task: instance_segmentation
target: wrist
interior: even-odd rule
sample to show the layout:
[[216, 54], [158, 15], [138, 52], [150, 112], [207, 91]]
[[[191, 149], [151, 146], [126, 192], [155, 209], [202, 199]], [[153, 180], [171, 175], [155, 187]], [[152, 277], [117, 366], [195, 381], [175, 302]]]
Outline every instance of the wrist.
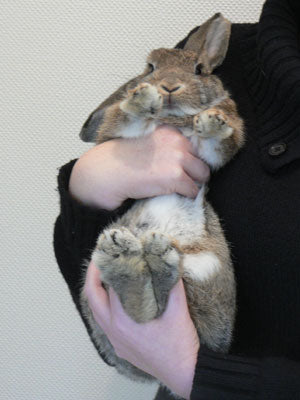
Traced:
[[166, 386], [174, 393], [178, 395], [184, 399], [189, 399], [191, 394], [194, 377], [197, 362], [197, 358], [199, 347], [199, 341], [197, 346], [192, 354], [188, 357], [177, 364], [172, 366], [172, 368], [168, 368], [164, 377], [162, 377], [161, 382]]
[[85, 165], [85, 160], [79, 159], [75, 164], [72, 170], [69, 182], [69, 192], [72, 197], [81, 204], [90, 207], [111, 211], [121, 206], [123, 201], [115, 196], [112, 191], [113, 187], [109, 182], [105, 183], [105, 179], [101, 179], [100, 177], [95, 177], [92, 169], [89, 165]]

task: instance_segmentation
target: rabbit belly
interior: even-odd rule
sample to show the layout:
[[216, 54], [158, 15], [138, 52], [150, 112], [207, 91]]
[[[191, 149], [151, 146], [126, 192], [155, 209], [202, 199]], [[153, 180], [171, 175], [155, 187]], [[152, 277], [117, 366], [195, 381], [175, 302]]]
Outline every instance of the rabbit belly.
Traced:
[[160, 196], [146, 200], [142, 206], [142, 211], [139, 217], [138, 226], [147, 225], [147, 230], [151, 230], [159, 231], [179, 241], [183, 244], [188, 243], [192, 238], [199, 237], [203, 232], [205, 228], [205, 219], [203, 203], [203, 199], [201, 195], [194, 200], [175, 194]]
[[228, 247], [219, 220], [209, 204], [203, 202], [203, 195], [201, 191], [195, 200], [176, 195], [161, 196], [153, 199], [147, 200], [143, 207], [143, 211], [140, 216], [146, 218], [150, 223], [147, 230], [156, 230], [176, 240], [182, 253], [182, 273], [191, 316], [194, 322], [202, 343], [214, 350], [226, 352], [230, 346], [234, 321], [236, 292], [234, 275]]
[[[190, 313], [200, 338], [200, 342], [217, 351], [227, 351], [231, 341], [235, 308], [235, 284], [228, 251], [221, 227], [215, 214], [209, 204], [204, 202], [204, 186], [194, 200], [175, 194], [137, 201], [121, 218], [109, 226], [100, 237], [92, 258], [101, 271], [102, 280], [105, 284], [114, 288], [127, 314], [137, 322], [146, 322], [161, 315], [165, 309], [170, 291], [179, 279], [183, 278]], [[81, 299], [82, 308], [89, 321], [96, 345], [116, 367], [119, 372], [135, 380], [148, 381], [153, 378], [116, 355], [112, 346], [93, 318], [84, 294]], [[172, 244], [174, 238], [180, 249]]]

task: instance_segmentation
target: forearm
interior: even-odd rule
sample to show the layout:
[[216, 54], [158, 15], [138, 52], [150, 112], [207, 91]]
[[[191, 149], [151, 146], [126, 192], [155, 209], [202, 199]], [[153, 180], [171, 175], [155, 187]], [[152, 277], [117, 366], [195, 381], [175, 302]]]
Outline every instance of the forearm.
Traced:
[[[60, 169], [58, 177], [58, 189], [60, 197], [60, 217], [63, 228], [64, 238], [66, 245], [71, 247], [78, 257], [82, 252], [82, 257], [86, 257], [87, 252], [91, 251], [100, 232], [109, 222], [121, 215], [129, 208], [133, 201], [127, 201], [118, 208], [110, 211], [100, 207], [96, 208], [76, 199], [71, 193], [69, 189], [70, 183], [70, 178], [75, 164], [77, 160], [72, 160]], [[101, 193], [99, 193], [100, 202], [101, 200]]]
[[300, 397], [300, 363], [284, 358], [279, 358], [272, 357], [260, 358], [230, 355], [226, 355], [213, 352], [202, 346], [199, 352], [191, 396], [191, 400], [216, 400], [214, 399], [235, 400], [253, 399], [262, 400], [294, 400]]
[[[92, 208], [79, 202], [70, 194], [69, 187], [70, 176], [76, 160], [73, 160], [60, 169], [58, 177], [58, 189], [60, 196], [60, 213], [55, 224], [53, 242], [56, 259], [60, 270], [67, 284], [74, 302], [90, 335], [90, 328], [82, 313], [80, 306], [79, 297], [83, 282], [83, 273], [84, 263], [90, 258], [91, 252], [94, 247], [100, 231], [112, 220], [122, 213], [126, 208], [130, 206], [130, 200], [117, 210], [111, 212], [101, 209]], [[103, 354], [99, 351], [100, 356], [107, 362]]]

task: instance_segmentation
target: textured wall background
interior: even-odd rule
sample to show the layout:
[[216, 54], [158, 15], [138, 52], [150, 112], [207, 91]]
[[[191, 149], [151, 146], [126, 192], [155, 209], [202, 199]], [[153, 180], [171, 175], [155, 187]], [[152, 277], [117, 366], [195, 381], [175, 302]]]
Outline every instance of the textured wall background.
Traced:
[[0, 400], [83, 400], [152, 399], [157, 387], [138, 385], [121, 377], [99, 360], [72, 303], [66, 286], [57, 268], [52, 248], [52, 228], [59, 209], [56, 188], [57, 167], [85, 152], [89, 146], [80, 142], [78, 136], [81, 126], [90, 112], [118, 86], [143, 68], [145, 56], [151, 48], [172, 46], [197, 25], [217, 11], [221, 11], [234, 22], [252, 22], [258, 20], [263, 0], [165, 0], [138, 1], [106, 0], [0, 0], [0, 79], [1, 145], [0, 149], [1, 187], [1, 212], [0, 349], [1, 368], [0, 377]]

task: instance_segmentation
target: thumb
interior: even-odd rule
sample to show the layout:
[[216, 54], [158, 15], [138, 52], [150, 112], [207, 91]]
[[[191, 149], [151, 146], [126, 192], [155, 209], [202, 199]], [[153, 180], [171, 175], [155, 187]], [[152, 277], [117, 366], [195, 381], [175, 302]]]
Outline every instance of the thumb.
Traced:
[[100, 272], [96, 265], [91, 261], [88, 267], [83, 291], [88, 301], [88, 303], [97, 322], [101, 325], [103, 325], [105, 321], [109, 319], [109, 314], [110, 308], [109, 299], [106, 291], [103, 287], [100, 278]]
[[163, 317], [167, 318], [174, 319], [174, 315], [182, 312], [189, 313], [186, 296], [182, 278], [180, 279], [171, 290], [169, 296], [167, 306], [165, 312], [163, 313]]
[[134, 322], [128, 315], [125, 311], [119, 297], [116, 292], [111, 288], [113, 287], [109, 287], [109, 299], [111, 307], [111, 311], [112, 317], [116, 319], [120, 323], [134, 323]]

